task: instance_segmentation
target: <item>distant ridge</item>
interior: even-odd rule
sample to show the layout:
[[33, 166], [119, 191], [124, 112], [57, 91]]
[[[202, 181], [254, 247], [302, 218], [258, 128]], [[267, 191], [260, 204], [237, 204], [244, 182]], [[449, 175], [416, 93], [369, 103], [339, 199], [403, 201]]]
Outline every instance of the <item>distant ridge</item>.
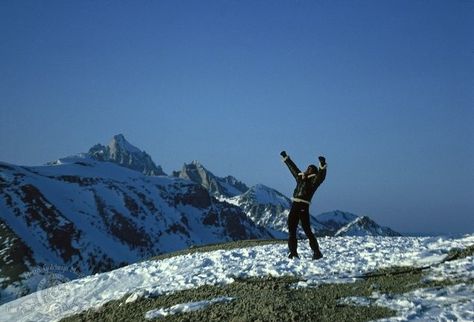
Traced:
[[[191, 163], [184, 165], [181, 171], [174, 171], [172, 176], [190, 180], [200, 185], [208, 191], [213, 197], [239, 207], [246, 213], [249, 218], [259, 226], [269, 230], [276, 238], [286, 238], [288, 234], [287, 220], [291, 205], [291, 200], [276, 190], [262, 184], [258, 184], [249, 188], [244, 183], [233, 177], [219, 178], [197, 161]], [[310, 217], [312, 229], [317, 236], [326, 236], [363, 235], [398, 236], [402, 235], [388, 228], [380, 226], [368, 217], [361, 217], [352, 213], [336, 210]], [[303, 232], [299, 228], [299, 237], [305, 238]]]

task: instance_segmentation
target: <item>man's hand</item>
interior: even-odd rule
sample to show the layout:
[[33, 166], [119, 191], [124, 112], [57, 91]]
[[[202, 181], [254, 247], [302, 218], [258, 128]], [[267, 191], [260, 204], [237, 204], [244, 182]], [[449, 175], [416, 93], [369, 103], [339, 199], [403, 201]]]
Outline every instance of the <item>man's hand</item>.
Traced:
[[320, 162], [321, 166], [327, 165], [326, 164], [326, 160], [324, 156], [319, 156], [318, 158]]
[[286, 151], [283, 151], [279, 154], [284, 158], [288, 157], [287, 156], [287, 155]]

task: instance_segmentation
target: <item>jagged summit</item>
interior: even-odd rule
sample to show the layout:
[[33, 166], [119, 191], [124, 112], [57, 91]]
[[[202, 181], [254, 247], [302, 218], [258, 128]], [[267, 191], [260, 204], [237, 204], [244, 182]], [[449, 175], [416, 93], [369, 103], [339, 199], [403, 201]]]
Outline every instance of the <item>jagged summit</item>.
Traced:
[[219, 177], [215, 175], [196, 160], [195, 160], [188, 164], [185, 163], [180, 171], [173, 172], [173, 176], [190, 180], [201, 185], [213, 196], [220, 199], [233, 197], [243, 193], [249, 189], [246, 185], [235, 178], [231, 176], [223, 177]]
[[148, 154], [144, 151], [142, 151], [127, 141], [122, 133], [113, 137], [110, 143], [106, 146], [101, 144], [97, 144], [90, 149], [88, 153], [88, 156], [95, 160], [112, 162], [130, 169], [138, 171], [146, 175], [154, 176], [161, 175], [165, 175], [161, 167], [156, 165]]
[[141, 151], [136, 147], [129, 143], [125, 138], [123, 134], [119, 134], [114, 136], [108, 146], [110, 150], [110, 152], [112, 156], [122, 151], [126, 151], [132, 153], [140, 153]]

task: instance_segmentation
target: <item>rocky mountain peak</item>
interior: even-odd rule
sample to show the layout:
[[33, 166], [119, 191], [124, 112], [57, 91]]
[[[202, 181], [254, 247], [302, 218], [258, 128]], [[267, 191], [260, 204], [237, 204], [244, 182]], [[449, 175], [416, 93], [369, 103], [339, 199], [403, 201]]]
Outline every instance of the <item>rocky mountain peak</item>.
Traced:
[[194, 160], [189, 164], [195, 166], [196, 168], [200, 168], [205, 169], [203, 165], [197, 160]]
[[114, 156], [120, 153], [125, 153], [140, 154], [141, 150], [136, 147], [128, 142], [125, 138], [123, 134], [119, 134], [114, 136], [108, 146], [111, 156]]
[[247, 186], [232, 176], [223, 177], [219, 177], [215, 175], [196, 160], [195, 160], [188, 164], [185, 163], [180, 171], [173, 172], [173, 176], [190, 180], [203, 186], [213, 196], [219, 198], [227, 198], [236, 196], [241, 194], [248, 190]]
[[119, 134], [114, 136], [108, 145], [97, 144], [90, 149], [88, 153], [88, 156], [95, 160], [112, 162], [127, 168], [138, 171], [146, 175], [152, 176], [161, 175], [165, 175], [161, 167], [156, 165], [148, 154], [133, 145], [126, 140], [123, 134]]

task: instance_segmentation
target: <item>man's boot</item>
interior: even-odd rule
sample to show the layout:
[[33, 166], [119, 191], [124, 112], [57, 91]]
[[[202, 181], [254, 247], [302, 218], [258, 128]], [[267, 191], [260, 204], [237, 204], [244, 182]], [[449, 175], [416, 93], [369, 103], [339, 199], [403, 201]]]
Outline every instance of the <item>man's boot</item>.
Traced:
[[321, 259], [323, 256], [319, 249], [317, 249], [314, 253], [312, 259], [315, 260]]

